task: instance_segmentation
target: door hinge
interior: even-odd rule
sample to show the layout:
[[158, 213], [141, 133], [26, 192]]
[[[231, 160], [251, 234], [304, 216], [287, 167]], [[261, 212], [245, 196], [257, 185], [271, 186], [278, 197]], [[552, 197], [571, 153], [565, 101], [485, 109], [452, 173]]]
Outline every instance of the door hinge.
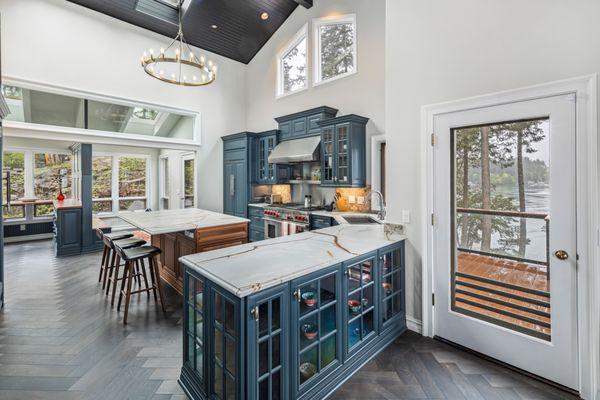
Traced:
[[432, 306], [435, 306], [435, 295], [436, 294], [432, 293]]
[[431, 133], [431, 146], [434, 146], [435, 144], [435, 134], [433, 133]]
[[431, 225], [433, 226], [435, 221], [433, 212], [431, 215]]

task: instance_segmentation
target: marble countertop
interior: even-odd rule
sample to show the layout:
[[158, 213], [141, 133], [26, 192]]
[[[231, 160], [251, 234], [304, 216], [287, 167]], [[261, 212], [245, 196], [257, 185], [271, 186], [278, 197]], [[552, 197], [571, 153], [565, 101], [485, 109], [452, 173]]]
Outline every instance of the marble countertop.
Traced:
[[174, 232], [199, 229], [211, 227], [243, 223], [249, 223], [248, 219], [200, 209], [191, 208], [185, 209], [165, 210], [146, 212], [123, 212], [119, 214], [120, 218], [151, 235], [155, 235]]
[[180, 261], [238, 297], [243, 297], [308, 274], [403, 240], [406, 236], [396, 233], [387, 233], [383, 225], [349, 225], [348, 224], [252, 243], [182, 257]]

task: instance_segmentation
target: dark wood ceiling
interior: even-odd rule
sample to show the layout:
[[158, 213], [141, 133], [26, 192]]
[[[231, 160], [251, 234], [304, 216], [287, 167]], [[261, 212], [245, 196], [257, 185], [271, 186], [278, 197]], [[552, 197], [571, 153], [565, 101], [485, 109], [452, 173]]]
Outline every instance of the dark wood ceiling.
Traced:
[[[247, 64], [295, 9], [299, 5], [310, 8], [313, 0], [190, 0], [182, 18], [185, 38], [189, 44]], [[67, 0], [118, 19], [172, 38], [177, 34], [177, 10], [158, 0]], [[269, 13], [269, 18], [264, 22], [260, 17], [263, 12]], [[213, 30], [212, 25], [218, 26]]]

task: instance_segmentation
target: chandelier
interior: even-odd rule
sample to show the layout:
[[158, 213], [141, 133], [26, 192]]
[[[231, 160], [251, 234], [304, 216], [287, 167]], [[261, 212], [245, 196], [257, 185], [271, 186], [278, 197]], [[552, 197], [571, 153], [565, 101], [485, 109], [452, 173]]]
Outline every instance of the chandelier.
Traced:
[[182, 27], [181, 12], [181, 4], [178, 9], [178, 32], [176, 36], [166, 49], [162, 48], [157, 55], [152, 48], [144, 52], [141, 58], [141, 65], [146, 73], [155, 78], [168, 83], [185, 86], [204, 86], [214, 82], [216, 78], [217, 66], [210, 60], [207, 61], [204, 55], [196, 56], [191, 49], [185, 40]]

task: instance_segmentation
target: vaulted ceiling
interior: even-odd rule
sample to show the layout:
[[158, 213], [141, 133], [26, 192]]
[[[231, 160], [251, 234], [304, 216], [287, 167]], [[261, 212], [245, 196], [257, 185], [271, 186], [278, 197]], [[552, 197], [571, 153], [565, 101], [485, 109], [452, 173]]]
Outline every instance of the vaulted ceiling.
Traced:
[[[247, 64], [295, 9], [300, 5], [310, 9], [314, 0], [184, 0], [182, 5], [183, 15], [182, 20], [186, 39], [189, 44]], [[68, 0], [75, 3], [140, 27], [171, 37], [176, 36], [178, 19], [176, 5], [179, 0]], [[267, 19], [260, 18], [263, 13], [269, 14]]]

